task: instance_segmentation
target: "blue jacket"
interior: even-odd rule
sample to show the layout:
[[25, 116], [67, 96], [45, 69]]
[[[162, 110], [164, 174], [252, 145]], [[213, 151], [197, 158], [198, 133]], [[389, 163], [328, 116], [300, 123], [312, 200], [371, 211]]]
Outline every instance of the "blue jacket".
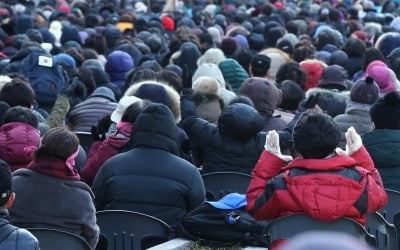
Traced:
[[0, 249], [15, 250], [39, 250], [39, 245], [38, 240], [28, 231], [24, 229], [18, 228], [10, 225], [8, 218], [8, 210], [4, 207], [0, 207]]

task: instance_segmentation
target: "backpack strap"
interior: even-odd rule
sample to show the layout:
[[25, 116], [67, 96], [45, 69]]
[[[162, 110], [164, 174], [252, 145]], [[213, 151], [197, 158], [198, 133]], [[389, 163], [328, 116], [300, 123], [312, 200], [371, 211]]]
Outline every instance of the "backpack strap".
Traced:
[[7, 223], [5, 223], [0, 225], [0, 243], [1, 243], [13, 232], [19, 228]]

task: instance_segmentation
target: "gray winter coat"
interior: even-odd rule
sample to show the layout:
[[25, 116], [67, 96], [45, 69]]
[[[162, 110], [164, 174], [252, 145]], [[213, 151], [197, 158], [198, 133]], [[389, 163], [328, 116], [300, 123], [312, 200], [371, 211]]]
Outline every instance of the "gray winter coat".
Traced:
[[69, 121], [75, 129], [77, 131], [86, 132], [90, 132], [92, 126], [96, 126], [100, 119], [107, 115], [111, 115], [116, 108], [117, 107], [117, 103], [107, 98], [102, 97], [98, 96], [93, 96], [75, 106], [73, 110], [69, 113], [68, 118]]
[[370, 109], [370, 105], [366, 105], [352, 102], [348, 104], [344, 114], [339, 115], [334, 118], [334, 120], [338, 125], [341, 131], [341, 138], [339, 143], [339, 147], [345, 148], [346, 142], [345, 133], [349, 127], [353, 126], [356, 130], [361, 136], [368, 132], [372, 130], [371, 122], [372, 123], [369, 111]]
[[96, 223], [95, 209], [93, 200], [94, 196], [89, 186], [80, 181], [66, 180], [45, 175], [40, 174], [29, 169], [19, 169], [13, 173], [13, 190], [16, 194], [16, 198], [13, 206], [9, 209], [11, 223], [24, 228], [37, 227], [51, 228], [66, 231], [84, 237], [89, 244], [94, 248], [97, 243], [99, 235], [99, 228]]

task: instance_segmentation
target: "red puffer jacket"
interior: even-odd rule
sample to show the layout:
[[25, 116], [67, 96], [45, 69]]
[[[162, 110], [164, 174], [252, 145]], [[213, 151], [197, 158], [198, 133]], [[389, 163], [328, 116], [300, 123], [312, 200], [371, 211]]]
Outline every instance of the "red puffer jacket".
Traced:
[[7, 123], [0, 127], [0, 159], [6, 161], [10, 166], [12, 171], [22, 168], [26, 167], [33, 158], [32, 150], [23, 150], [31, 146], [38, 147], [41, 139], [38, 130], [31, 126], [27, 124], [18, 122], [13, 122], [11, 123]]
[[89, 185], [91, 185], [98, 171], [105, 161], [118, 153], [119, 148], [127, 143], [130, 137], [132, 125], [133, 124], [125, 122], [121, 122], [117, 124], [117, 131], [110, 135], [106, 140], [102, 141], [97, 141], [93, 143], [90, 149], [88, 159], [83, 169], [81, 174], [82, 180], [86, 182]]
[[381, 178], [372, 161], [367, 151], [363, 147], [351, 156], [338, 156], [322, 159], [306, 159], [298, 158], [292, 161], [288, 166], [284, 167], [284, 161], [267, 151], [263, 152], [253, 171], [253, 177], [247, 191], [247, 198], [248, 202], [247, 209], [252, 216], [259, 220], [270, 220], [279, 217], [296, 213], [305, 213], [318, 220], [327, 221], [332, 221], [341, 217], [348, 217], [365, 225], [364, 214], [377, 211], [386, 204], [387, 196], [383, 188]]

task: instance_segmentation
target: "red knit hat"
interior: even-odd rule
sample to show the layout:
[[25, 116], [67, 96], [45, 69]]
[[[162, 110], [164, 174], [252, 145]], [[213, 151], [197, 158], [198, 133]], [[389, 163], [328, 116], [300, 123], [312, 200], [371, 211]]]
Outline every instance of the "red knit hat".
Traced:
[[163, 16], [161, 19], [163, 27], [166, 29], [164, 30], [170, 31], [174, 31], [175, 27], [175, 23], [173, 19], [171, 17], [167, 16]]
[[354, 36], [359, 39], [363, 41], [368, 41], [368, 37], [366, 33], [362, 31], [358, 30], [356, 32], [355, 30], [352, 34], [352, 36]]
[[61, 11], [68, 13], [70, 13], [71, 9], [70, 8], [67, 4], [63, 4], [61, 5], [60, 5], [58, 9]]
[[323, 64], [317, 61], [313, 60], [306, 60], [300, 63], [300, 67], [306, 71], [307, 75], [307, 82], [304, 88], [304, 90], [308, 90], [308, 89], [316, 87], [320, 79], [324, 68]]

